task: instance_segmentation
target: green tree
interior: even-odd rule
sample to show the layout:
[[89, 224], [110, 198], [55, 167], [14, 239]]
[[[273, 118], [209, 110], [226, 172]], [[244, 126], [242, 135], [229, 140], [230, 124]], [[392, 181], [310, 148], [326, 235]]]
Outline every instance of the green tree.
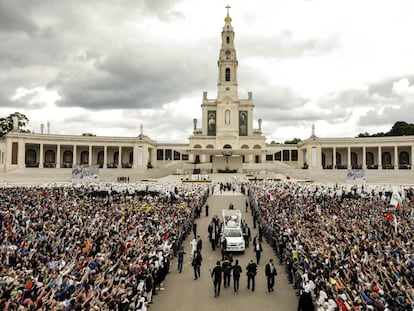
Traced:
[[284, 144], [297, 144], [302, 140], [299, 138], [294, 138], [291, 140], [285, 141]]
[[18, 127], [19, 131], [24, 132], [29, 132], [29, 130], [25, 129], [25, 128], [29, 122], [29, 120], [24, 114], [17, 112], [15, 112], [6, 117], [1, 117], [0, 120], [0, 138], [1, 138], [12, 130], [13, 130], [13, 117], [17, 117], [18, 121]]
[[405, 122], [403, 121], [398, 121], [392, 126], [391, 130], [385, 133], [381, 132], [370, 135], [368, 132], [358, 134], [357, 138], [358, 137], [374, 137], [395, 136], [401, 136], [414, 135], [414, 124]]
[[406, 122], [402, 121], [397, 121], [393, 126], [390, 131], [386, 133], [386, 136], [399, 136], [414, 135], [414, 124], [410, 124]]
[[362, 133], [358, 134], [357, 138], [358, 137], [370, 137], [371, 135], [367, 132]]

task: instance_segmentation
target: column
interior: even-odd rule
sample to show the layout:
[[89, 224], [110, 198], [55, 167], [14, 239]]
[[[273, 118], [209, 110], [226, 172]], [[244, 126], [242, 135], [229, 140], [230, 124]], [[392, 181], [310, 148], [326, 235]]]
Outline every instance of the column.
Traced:
[[60, 168], [61, 166], [61, 158], [60, 151], [61, 153], [61, 148], [60, 144], [57, 144], [57, 150], [56, 154], [57, 152], [56, 159], [56, 168]]
[[132, 166], [134, 169], [138, 168], [138, 159], [137, 157], [138, 145], [134, 144], [133, 147], [133, 159], [132, 159], [133, 161]]
[[414, 168], [414, 145], [412, 145], [411, 148], [411, 164], [410, 162], [411, 170], [413, 170]]
[[352, 169], [351, 156], [351, 148], [349, 145], [347, 148], [347, 167], [348, 169]]
[[[297, 165], [298, 163], [298, 168], [303, 167], [303, 152], [302, 150], [298, 148], [298, 158]], [[274, 164], [275, 159], [274, 158], [274, 152], [272, 155], [272, 161]]]
[[378, 146], [378, 169], [382, 169], [382, 155], [381, 146]]
[[[148, 158], [151, 162], [152, 166], [155, 167], [155, 165], [158, 165], [157, 160], [156, 152], [156, 148], [149, 148], [148, 146]], [[194, 160], [194, 157], [191, 155], [190, 154], [189, 160], [192, 161]], [[144, 165], [146, 165], [145, 161], [144, 160]]]
[[362, 156], [363, 160], [361, 161], [363, 161], [362, 165], [362, 169], [366, 169], [366, 148], [367, 147], [363, 146]]
[[119, 146], [118, 157], [118, 168], [122, 168], [122, 148], [123, 147]]
[[[25, 168], [25, 151], [26, 151], [24, 142], [18, 142], [18, 146], [17, 164], [19, 168]], [[9, 149], [7, 150], [10, 150], [10, 158], [9, 162], [11, 165], [11, 155], [12, 147], [11, 149], [12, 144], [11, 144]]]
[[[322, 169], [322, 148], [319, 144], [317, 147], [317, 169], [320, 170]], [[283, 151], [282, 153], [282, 161], [283, 159]]]
[[73, 165], [74, 167], [77, 163], [77, 147], [75, 144], [73, 147]]
[[107, 168], [107, 145], [104, 145], [104, 158], [103, 163], [104, 161], [103, 165], [103, 168]]
[[398, 146], [394, 146], [394, 160], [393, 162], [394, 166], [394, 170], [399, 169], [398, 154]]
[[43, 168], [44, 166], [44, 153], [43, 155], [44, 151], [43, 145], [41, 142], [40, 146], [39, 163], [39, 168]]
[[152, 159], [150, 157], [149, 149], [147, 144], [146, 144], [142, 146], [143, 150], [143, 156], [142, 167], [146, 168], [148, 163], [151, 162], [151, 164], [153, 164]]
[[88, 164], [91, 165], [92, 165], [92, 145], [89, 145], [89, 148], [88, 157], [89, 155], [88, 160]]
[[333, 169], [336, 169], [336, 160], [337, 162], [336, 157], [336, 148], [334, 145], [333, 150]]

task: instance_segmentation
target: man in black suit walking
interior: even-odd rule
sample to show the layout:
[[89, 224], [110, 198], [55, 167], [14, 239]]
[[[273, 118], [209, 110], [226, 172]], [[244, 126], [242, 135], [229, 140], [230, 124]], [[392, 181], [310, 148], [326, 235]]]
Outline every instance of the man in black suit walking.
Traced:
[[254, 249], [256, 256], [256, 261], [257, 265], [259, 265], [261, 256], [261, 253], [263, 250], [261, 243], [259, 239], [256, 234], [256, 236], [253, 241]]
[[268, 290], [269, 292], [274, 291], [275, 276], [277, 275], [277, 271], [276, 268], [273, 263], [273, 259], [271, 259], [270, 258], [269, 263], [266, 264], [265, 269], [265, 274], [267, 278], [267, 284]]
[[239, 264], [238, 260], [236, 258], [235, 265], [233, 266], [232, 267], [233, 276], [234, 290], [235, 295], [238, 292], [239, 288], [239, 282], [240, 276], [242, 272], [242, 269], [240, 265]]
[[212, 271], [211, 274], [211, 276], [213, 280], [214, 287], [215, 297], [219, 296], [220, 292], [222, 278], [222, 274], [223, 272], [222, 267], [220, 263], [220, 261], [217, 261], [216, 265]]
[[202, 246], [202, 241], [200, 236], [198, 234], [197, 238], [197, 242], [196, 247], [197, 251], [201, 254]]
[[193, 261], [192, 259], [192, 264], [194, 271], [194, 280], [197, 280], [200, 276], [200, 269], [202, 261], [203, 260], [201, 254], [197, 251], [195, 251], [194, 254]]
[[250, 260], [250, 261], [246, 268], [247, 274], [247, 289], [250, 289], [250, 282], [252, 286], [252, 289], [250, 290], [254, 291], [255, 289], [255, 278], [257, 271], [257, 267], [256, 263], [253, 262], [253, 260]]

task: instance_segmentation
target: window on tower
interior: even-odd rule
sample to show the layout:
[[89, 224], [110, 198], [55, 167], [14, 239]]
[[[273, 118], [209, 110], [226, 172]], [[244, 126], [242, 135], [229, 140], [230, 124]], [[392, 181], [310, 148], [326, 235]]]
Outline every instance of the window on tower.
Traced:
[[229, 44], [230, 44], [230, 38], [228, 35], [226, 38], [226, 43]]
[[230, 68], [226, 68], [225, 73], [225, 81], [230, 81]]

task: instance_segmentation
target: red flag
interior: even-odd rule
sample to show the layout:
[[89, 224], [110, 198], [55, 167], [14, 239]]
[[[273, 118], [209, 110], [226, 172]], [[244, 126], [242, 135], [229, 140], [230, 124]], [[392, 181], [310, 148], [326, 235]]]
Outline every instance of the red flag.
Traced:
[[391, 213], [387, 213], [386, 216], [387, 219], [391, 221], [393, 220], [393, 215]]
[[26, 285], [24, 289], [27, 291], [31, 289], [33, 285], [33, 282], [31, 281], [29, 281]]

